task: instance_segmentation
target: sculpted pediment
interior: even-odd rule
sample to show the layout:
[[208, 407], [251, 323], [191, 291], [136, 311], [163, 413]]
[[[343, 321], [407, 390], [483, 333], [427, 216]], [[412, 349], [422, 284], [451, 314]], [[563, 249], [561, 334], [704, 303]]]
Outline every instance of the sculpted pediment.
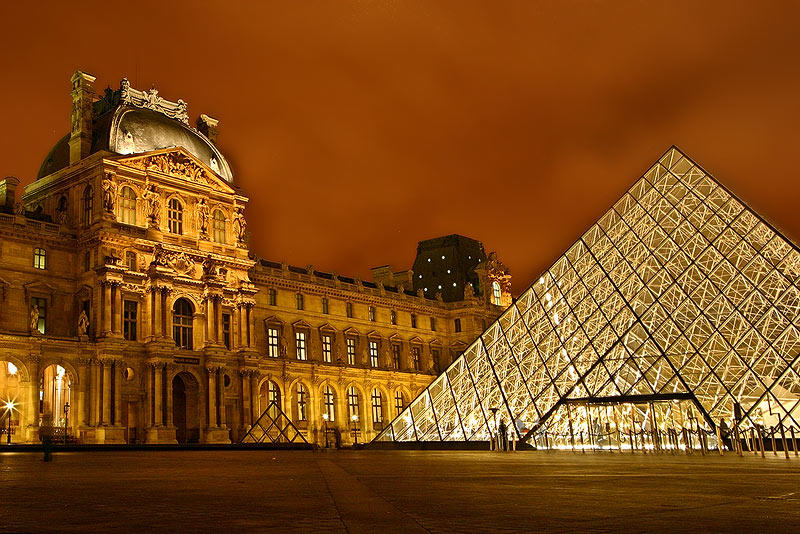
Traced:
[[228, 183], [218, 175], [213, 167], [214, 159], [211, 168], [181, 147], [175, 147], [132, 156], [117, 158], [118, 162], [123, 165], [143, 170], [154, 175], [159, 174], [182, 179], [220, 191], [232, 193], [234, 192]]

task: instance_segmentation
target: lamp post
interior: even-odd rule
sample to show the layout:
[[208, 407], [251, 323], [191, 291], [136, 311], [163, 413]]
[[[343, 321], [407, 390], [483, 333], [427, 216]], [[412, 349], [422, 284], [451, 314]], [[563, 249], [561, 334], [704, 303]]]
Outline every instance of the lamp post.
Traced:
[[354, 437], [354, 445], [358, 446], [358, 437], [359, 429], [357, 425], [358, 425], [358, 419], [359, 419], [357, 414], [353, 414], [351, 417], [351, 421], [353, 422], [353, 426], [352, 430]]
[[322, 417], [323, 417], [324, 423], [325, 444], [325, 448], [329, 448], [328, 431], [328, 425], [329, 415], [325, 412]]
[[5, 406], [7, 413], [8, 422], [7, 427], [7, 444], [10, 445], [11, 443], [11, 430], [12, 432], [11, 418], [13, 413], [14, 405], [14, 401], [7, 401]]
[[68, 414], [70, 409], [70, 405], [68, 401], [64, 406], [64, 445], [68, 444], [67, 443], [67, 439], [68, 419]]
[[[496, 415], [499, 409], [498, 407], [493, 407], [489, 409], [492, 414], [492, 422], [494, 426], [494, 429], [490, 429], [490, 450], [492, 450], [491, 443], [496, 439], [497, 433], [497, 424]], [[495, 444], [495, 450], [499, 449], [499, 438]]]

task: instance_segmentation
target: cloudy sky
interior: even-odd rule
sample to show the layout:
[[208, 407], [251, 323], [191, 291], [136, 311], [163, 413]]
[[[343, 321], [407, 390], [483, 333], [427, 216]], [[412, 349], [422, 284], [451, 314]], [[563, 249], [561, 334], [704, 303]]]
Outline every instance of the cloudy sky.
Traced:
[[164, 98], [188, 100], [191, 119], [204, 112], [221, 120], [219, 144], [251, 201], [248, 210], [253, 250], [262, 257], [368, 278], [370, 267], [388, 263], [397, 269], [410, 267], [418, 240], [456, 232], [479, 239], [511, 268], [518, 294], [595, 220], [673, 143], [681, 148], [791, 238], [800, 238], [799, 183], [795, 162], [800, 152], [800, 39], [798, 2], [489, 1], [409, 2], [375, 0], [346, 2], [3, 2], [0, 6], [0, 175], [14, 175], [29, 184], [52, 144], [69, 130], [69, 77], [76, 68], [97, 76], [96, 88], [117, 87], [123, 75], [137, 88], [157, 87]]

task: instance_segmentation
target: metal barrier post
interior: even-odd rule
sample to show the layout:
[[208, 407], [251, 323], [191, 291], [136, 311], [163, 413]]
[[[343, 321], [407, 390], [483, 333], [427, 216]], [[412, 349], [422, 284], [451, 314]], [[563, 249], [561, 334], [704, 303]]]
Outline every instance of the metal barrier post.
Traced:
[[724, 449], [719, 425], [716, 425], [716, 433], [718, 449], [721, 457], [724, 455]]
[[798, 456], [797, 440], [796, 442], [795, 437], [794, 427], [793, 426], [789, 428], [791, 429], [790, 430], [792, 442], [792, 448], [796, 457]]
[[772, 448], [774, 456], [777, 456], [776, 440], [775, 433], [776, 431], [774, 426], [772, 426], [771, 429], [771, 440]]
[[761, 450], [761, 454], [762, 458], [766, 458], [765, 457], [764, 443], [762, 430], [760, 425], [757, 425], [757, 433], [759, 442], [759, 446]]
[[789, 459], [788, 444], [786, 438], [785, 431], [783, 423], [781, 423], [780, 426], [781, 438], [782, 442], [782, 446], [785, 454], [785, 458]]
[[757, 447], [755, 435], [755, 429], [751, 426], [750, 433], [751, 445], [751, 449], [754, 455], [757, 456]]

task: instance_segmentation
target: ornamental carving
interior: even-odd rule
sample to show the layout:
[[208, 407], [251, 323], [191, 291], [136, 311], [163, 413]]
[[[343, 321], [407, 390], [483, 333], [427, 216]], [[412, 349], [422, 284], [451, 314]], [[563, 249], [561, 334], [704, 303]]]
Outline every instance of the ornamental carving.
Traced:
[[170, 118], [178, 120], [188, 125], [188, 104], [184, 101], [180, 99], [176, 102], [169, 101], [159, 96], [158, 90], [153, 87], [148, 91], [143, 91], [132, 88], [127, 78], [123, 78], [120, 83], [120, 100], [122, 104], [130, 105], [153, 110], [163, 114]]
[[126, 163], [132, 166], [148, 171], [157, 171], [175, 177], [182, 178], [203, 185], [209, 186], [216, 189], [221, 189], [216, 180], [208, 173], [204, 167], [198, 164], [191, 158], [185, 154], [179, 151], [172, 152], [133, 159]]

